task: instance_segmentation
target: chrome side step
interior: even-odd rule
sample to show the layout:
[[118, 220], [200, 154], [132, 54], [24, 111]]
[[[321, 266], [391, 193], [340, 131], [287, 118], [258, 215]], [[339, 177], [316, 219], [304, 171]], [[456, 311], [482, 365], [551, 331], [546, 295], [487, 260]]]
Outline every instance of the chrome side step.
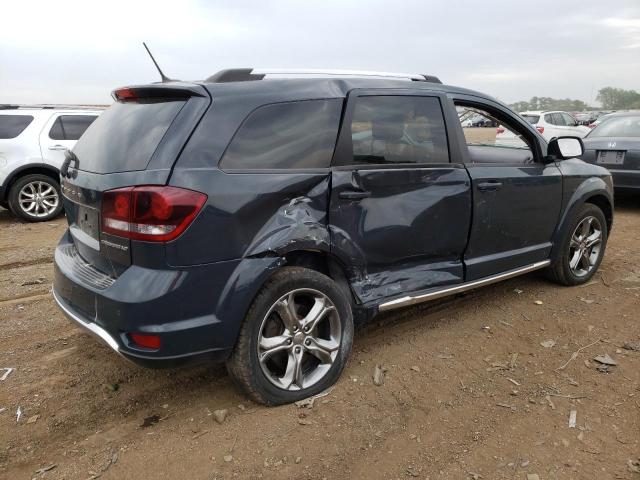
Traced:
[[421, 295], [413, 296], [407, 296], [386, 302], [379, 305], [379, 311], [387, 311], [420, 303], [471, 290], [479, 287], [495, 283], [533, 271], [543, 268], [551, 264], [550, 260], [545, 260], [520, 268], [487, 277], [482, 279], [464, 283], [457, 285], [444, 287]]

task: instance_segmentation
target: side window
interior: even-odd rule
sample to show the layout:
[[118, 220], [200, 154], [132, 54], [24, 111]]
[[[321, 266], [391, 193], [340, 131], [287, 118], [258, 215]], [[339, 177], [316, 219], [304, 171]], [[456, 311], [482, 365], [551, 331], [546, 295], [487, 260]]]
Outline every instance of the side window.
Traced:
[[78, 140], [80, 137], [89, 126], [98, 117], [94, 115], [60, 115], [56, 120], [52, 126], [49, 133], [49, 137], [54, 140]]
[[534, 157], [530, 142], [530, 135], [525, 129], [503, 114], [491, 112], [475, 105], [456, 102], [456, 108], [463, 130], [471, 161], [475, 163], [495, 163], [526, 164], [533, 163]]
[[18, 137], [26, 128], [33, 121], [34, 117], [29, 115], [0, 115], [0, 139], [10, 139]]
[[49, 132], [49, 137], [54, 140], [65, 140], [64, 130], [62, 125], [61, 116], [59, 116], [55, 121], [51, 128]]
[[89, 126], [93, 123], [98, 116], [92, 115], [64, 115], [60, 117], [63, 125], [65, 137], [66, 140], [78, 140]]
[[339, 159], [338, 165], [449, 163], [449, 157], [446, 130], [439, 100], [434, 97], [410, 96], [362, 96], [356, 98], [351, 123], [352, 156]]
[[285, 169], [308, 168], [326, 168], [330, 166], [339, 126], [342, 104], [342, 99], [330, 99], [326, 100], [309, 100], [266, 105], [257, 109], [246, 118], [229, 145], [221, 161], [221, 169]]
[[570, 115], [566, 113], [562, 113], [561, 115], [564, 121], [564, 124], [567, 126], [575, 126], [576, 124], [576, 120]]
[[545, 114], [544, 118], [546, 123], [553, 125], [557, 125], [557, 119], [554, 114]]

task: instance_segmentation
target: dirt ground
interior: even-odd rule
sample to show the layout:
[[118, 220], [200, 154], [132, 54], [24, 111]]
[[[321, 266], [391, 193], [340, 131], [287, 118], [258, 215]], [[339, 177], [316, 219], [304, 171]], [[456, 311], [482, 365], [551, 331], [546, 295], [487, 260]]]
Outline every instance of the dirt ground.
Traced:
[[[352, 358], [336, 388], [307, 408], [292, 405], [269, 409], [249, 402], [235, 389], [222, 366], [198, 366], [175, 370], [148, 370], [130, 364], [69, 323], [51, 300], [52, 252], [65, 227], [64, 217], [45, 224], [25, 224], [0, 209], [0, 368], [15, 368], [0, 385], [0, 479], [157, 478], [161, 479], [282, 478], [337, 479], [357, 478], [488, 479], [554, 479], [640, 479], [633, 463], [640, 458], [640, 352], [622, 348], [626, 342], [640, 344], [640, 198], [618, 199], [614, 228], [602, 267], [592, 282], [577, 288], [559, 287], [534, 274], [490, 286], [459, 297], [387, 315], [356, 332]], [[608, 353], [618, 364], [602, 373], [593, 357]], [[371, 377], [377, 363], [387, 369], [383, 386], [375, 386]], [[214, 410], [228, 409], [224, 423], [215, 422]], [[568, 427], [572, 409], [576, 414], [576, 428]]]

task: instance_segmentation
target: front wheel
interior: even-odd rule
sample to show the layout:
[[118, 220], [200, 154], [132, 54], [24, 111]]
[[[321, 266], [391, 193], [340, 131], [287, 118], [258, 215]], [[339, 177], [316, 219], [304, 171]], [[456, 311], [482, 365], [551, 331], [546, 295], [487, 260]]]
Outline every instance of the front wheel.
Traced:
[[287, 267], [275, 273], [258, 294], [250, 308], [242, 326], [236, 346], [227, 364], [228, 371], [237, 384], [255, 401], [269, 405], [276, 405], [294, 402], [321, 392], [336, 382], [345, 366], [350, 352], [353, 338], [353, 322], [351, 309], [348, 299], [332, 279], [318, 272], [304, 268]]
[[548, 268], [551, 279], [559, 283], [570, 286], [582, 284], [590, 280], [597, 270], [603, 258], [608, 238], [608, 233], [606, 220], [601, 209], [595, 205], [587, 203], [582, 206], [564, 237], [560, 254], [554, 263]]
[[38, 222], [51, 220], [61, 213], [62, 205], [60, 187], [57, 181], [46, 175], [38, 174], [30, 174], [20, 178], [13, 183], [10, 190], [8, 200], [11, 211], [16, 215], [30, 222]]

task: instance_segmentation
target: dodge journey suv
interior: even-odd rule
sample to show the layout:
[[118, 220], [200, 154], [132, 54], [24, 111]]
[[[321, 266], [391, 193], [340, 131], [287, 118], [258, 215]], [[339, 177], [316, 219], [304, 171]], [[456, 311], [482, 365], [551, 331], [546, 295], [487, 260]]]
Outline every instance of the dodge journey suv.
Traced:
[[[559, 284], [576, 285], [589, 281], [601, 262], [612, 223], [612, 180], [606, 169], [576, 159], [584, 152], [580, 138], [562, 137], [546, 141], [532, 125], [498, 101], [477, 92], [443, 85], [432, 76], [357, 72], [297, 72], [239, 69], [223, 71], [199, 83], [170, 82], [117, 89], [113, 94], [115, 101], [87, 130], [61, 167], [62, 193], [69, 227], [55, 250], [54, 299], [70, 319], [128, 359], [147, 366], [175, 365], [194, 360], [225, 361], [232, 379], [254, 400], [271, 405], [291, 402], [323, 391], [337, 380], [349, 357], [356, 321], [368, 321], [378, 313], [461, 292], [542, 268]], [[461, 128], [459, 112], [467, 110], [491, 119], [520, 139], [509, 146], [496, 146], [494, 133], [483, 139], [477, 129]]]

